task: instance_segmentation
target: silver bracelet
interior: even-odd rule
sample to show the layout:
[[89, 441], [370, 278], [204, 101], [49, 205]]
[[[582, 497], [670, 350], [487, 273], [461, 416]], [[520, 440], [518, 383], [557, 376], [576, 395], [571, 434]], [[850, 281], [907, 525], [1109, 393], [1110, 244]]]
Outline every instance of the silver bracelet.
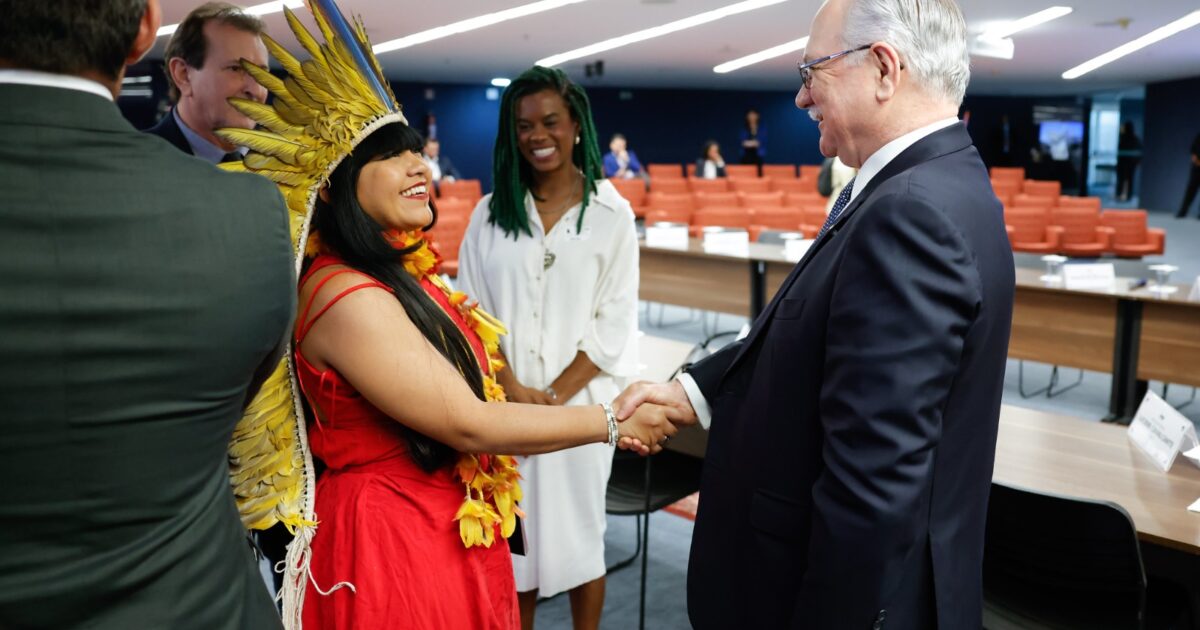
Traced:
[[606, 417], [609, 438], [607, 444], [609, 447], [616, 447], [619, 436], [616, 417], [609, 403], [601, 403], [601, 407], [605, 413]]

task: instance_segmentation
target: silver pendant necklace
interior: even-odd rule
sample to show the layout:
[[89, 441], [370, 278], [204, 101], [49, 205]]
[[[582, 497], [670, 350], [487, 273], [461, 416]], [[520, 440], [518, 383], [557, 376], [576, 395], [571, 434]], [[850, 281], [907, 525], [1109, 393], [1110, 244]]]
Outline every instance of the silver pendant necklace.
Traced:
[[[548, 249], [544, 252], [543, 261], [543, 271], [546, 271], [553, 266], [556, 260], [556, 254]], [[543, 213], [539, 212], [539, 214], [559, 214], [564, 212], [572, 206], [574, 201], [574, 193], [568, 196], [566, 203], [561, 207], [557, 209], [554, 213]]]

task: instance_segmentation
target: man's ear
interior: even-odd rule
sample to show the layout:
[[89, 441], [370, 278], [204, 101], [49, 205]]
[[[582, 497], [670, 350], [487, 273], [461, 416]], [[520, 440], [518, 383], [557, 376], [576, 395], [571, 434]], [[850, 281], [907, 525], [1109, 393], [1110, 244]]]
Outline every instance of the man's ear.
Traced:
[[318, 192], [318, 195], [321, 200], [327, 204], [331, 202], [330, 199], [329, 186], [327, 182], [326, 184], [321, 187]]
[[880, 42], [875, 44], [867, 51], [876, 73], [875, 77], [877, 82], [876, 97], [878, 101], [885, 101], [893, 99], [903, 80], [901, 73], [905, 67], [899, 56], [898, 52], [889, 44]]
[[190, 77], [188, 71], [188, 66], [185, 60], [180, 57], [174, 57], [167, 61], [167, 71], [170, 75], [173, 82], [178, 89], [180, 98], [191, 95]]
[[153, 48], [158, 36], [157, 32], [161, 24], [161, 8], [158, 0], [147, 0], [146, 8], [139, 23], [138, 31], [125, 60], [125, 65], [130, 65], [138, 61]]

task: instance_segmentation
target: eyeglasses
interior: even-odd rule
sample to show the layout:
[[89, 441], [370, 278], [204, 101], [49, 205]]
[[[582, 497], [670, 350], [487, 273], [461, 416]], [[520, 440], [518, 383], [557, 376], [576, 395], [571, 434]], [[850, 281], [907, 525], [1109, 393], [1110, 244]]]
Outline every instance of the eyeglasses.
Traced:
[[872, 44], [866, 44], [859, 47], [842, 51], [810, 61], [798, 64], [798, 69], [805, 87], [811, 89], [813, 75], [813, 71], [817, 65], [837, 59], [850, 54], [871, 48]]

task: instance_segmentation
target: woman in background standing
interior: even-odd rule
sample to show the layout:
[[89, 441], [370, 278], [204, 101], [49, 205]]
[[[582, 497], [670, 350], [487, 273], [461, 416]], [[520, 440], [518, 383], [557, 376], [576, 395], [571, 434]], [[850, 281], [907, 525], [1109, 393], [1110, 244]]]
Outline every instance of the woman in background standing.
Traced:
[[739, 135], [740, 142], [742, 149], [741, 164], [753, 164], [759, 167], [759, 175], [761, 175], [761, 168], [766, 155], [766, 134], [765, 129], [760, 123], [759, 113], [753, 109], [749, 109], [746, 113], [743, 128]]
[[[580, 405], [611, 401], [621, 392], [626, 378], [636, 375], [638, 248], [632, 208], [603, 177], [600, 153], [586, 93], [560, 71], [535, 66], [513, 81], [503, 94], [494, 159], [494, 191], [476, 206], [459, 254], [461, 288], [509, 325], [510, 334], [500, 342], [508, 366], [497, 374], [511, 401], [553, 405]], [[597, 629], [604, 600], [605, 493], [612, 462], [612, 448], [590, 445], [522, 460], [527, 555], [513, 557], [523, 628], [531, 630], [537, 598], [569, 590], [575, 629]]]

